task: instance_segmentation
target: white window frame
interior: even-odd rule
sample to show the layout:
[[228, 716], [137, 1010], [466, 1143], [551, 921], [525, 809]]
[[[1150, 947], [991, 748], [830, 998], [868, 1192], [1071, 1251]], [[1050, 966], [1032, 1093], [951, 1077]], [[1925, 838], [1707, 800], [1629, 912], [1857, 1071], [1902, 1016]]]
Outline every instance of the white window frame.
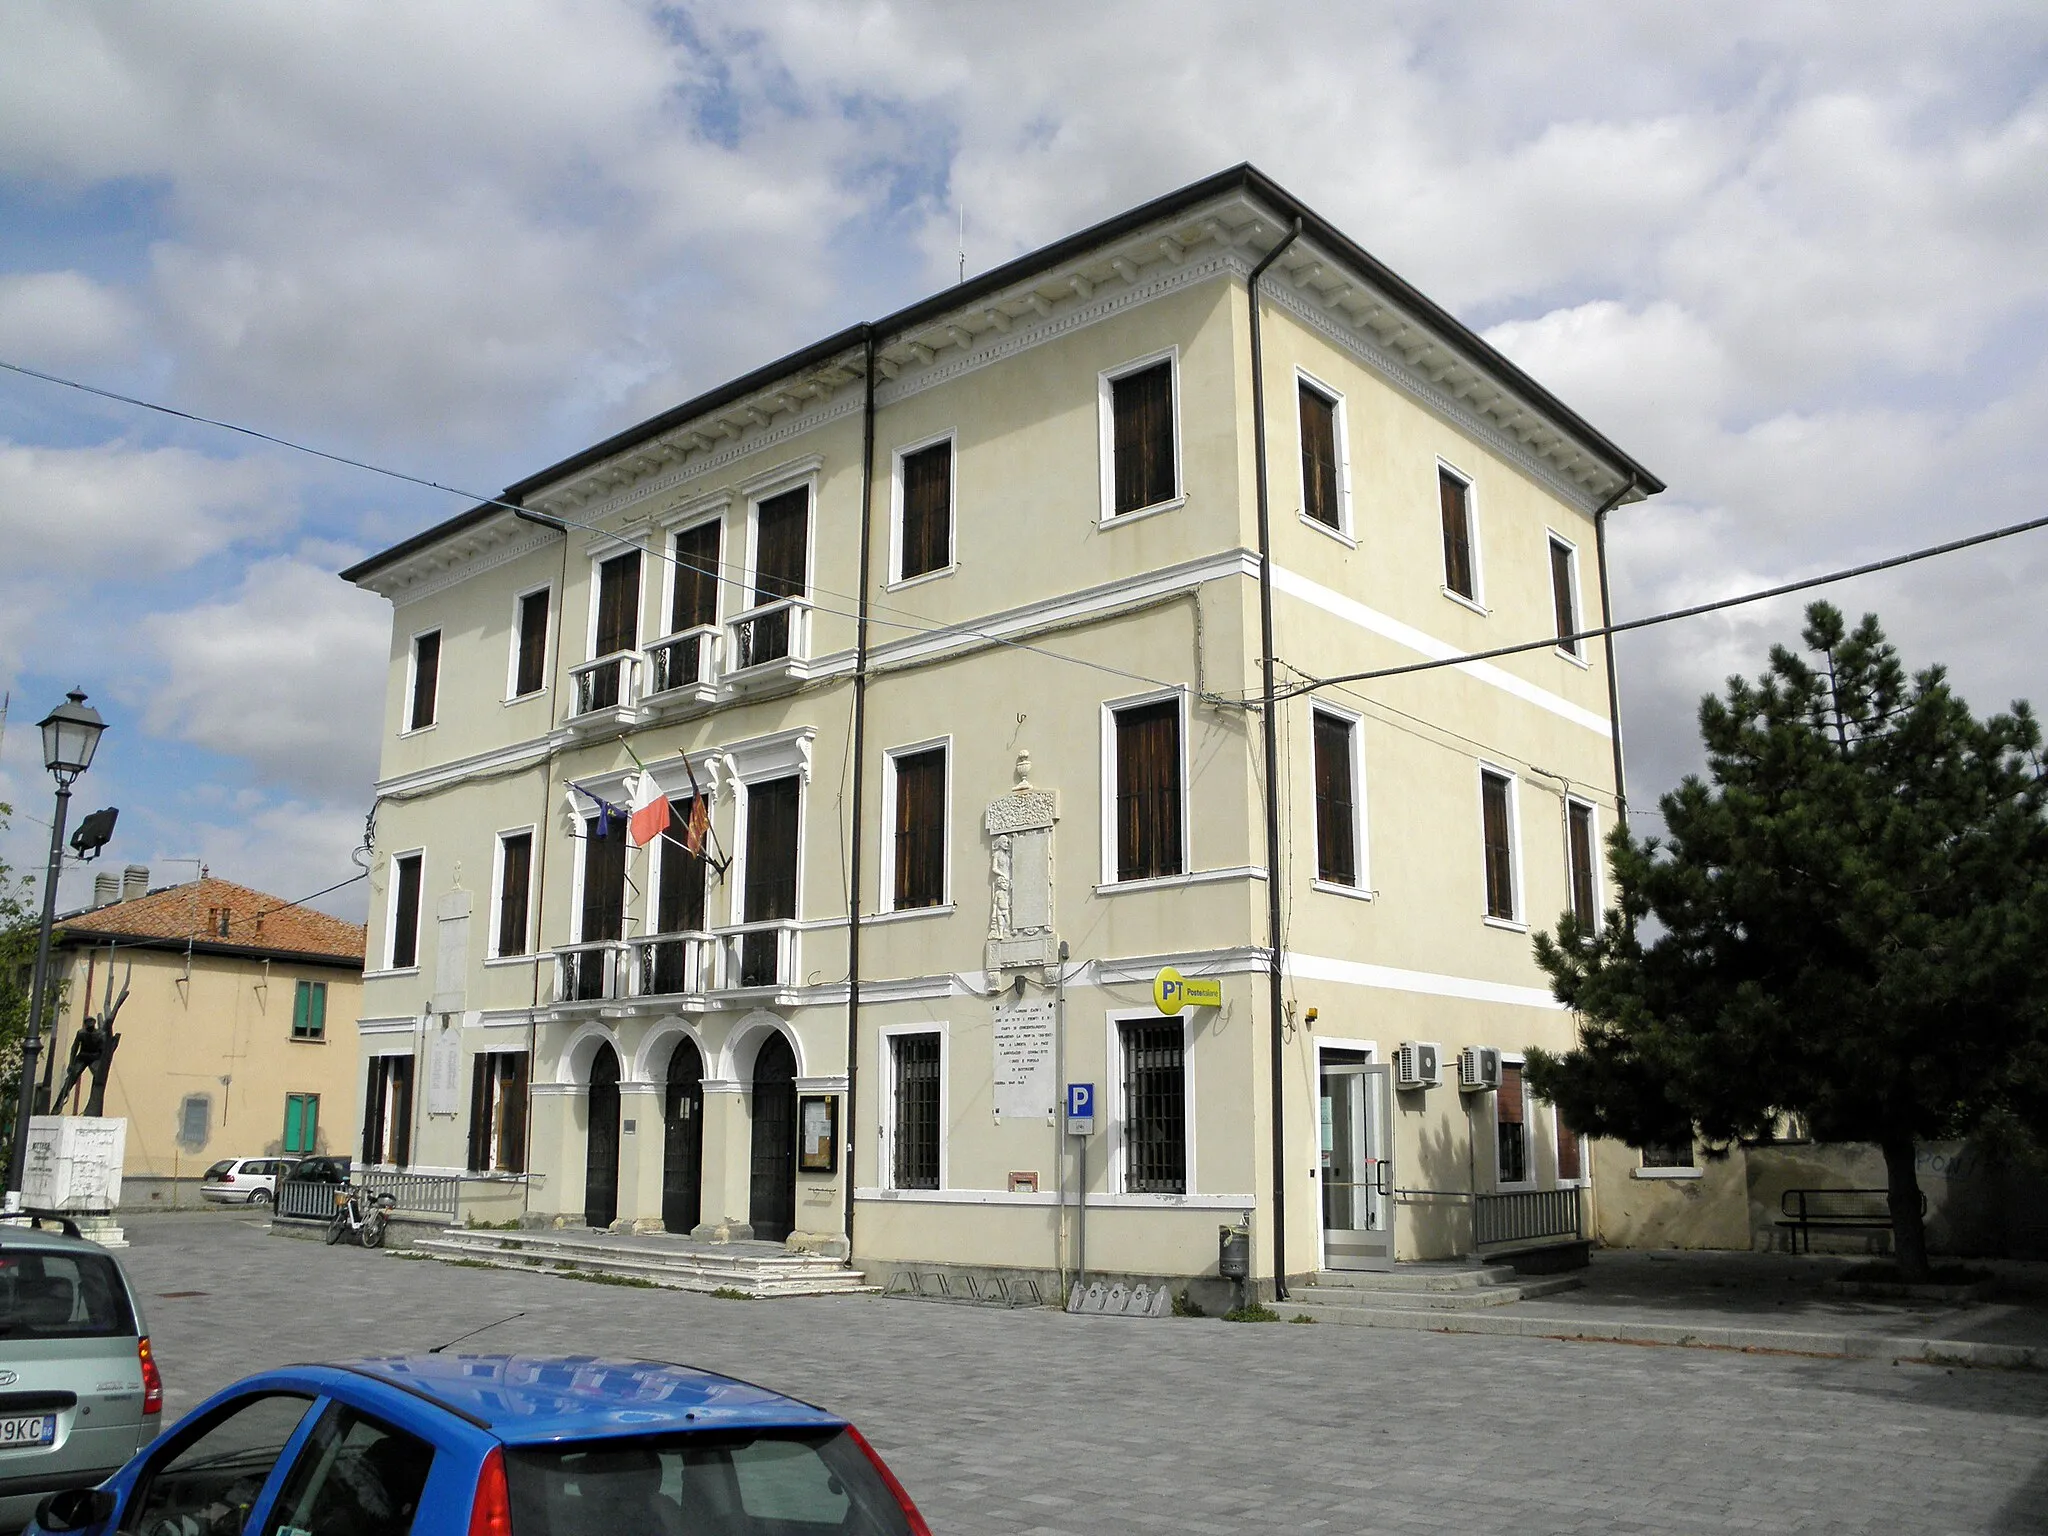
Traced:
[[1491, 1153], [1494, 1187], [1497, 1192], [1520, 1192], [1538, 1189], [1541, 1184], [1536, 1142], [1533, 1134], [1534, 1102], [1526, 1077], [1526, 1059], [1521, 1055], [1503, 1051], [1501, 1055], [1502, 1066], [1523, 1069], [1521, 1084], [1523, 1120], [1525, 1179], [1509, 1183], [1500, 1179], [1500, 1161], [1498, 1131], [1500, 1124], [1498, 1091], [1487, 1095], [1489, 1102], [1489, 1118], [1493, 1128]]
[[586, 662], [601, 660], [595, 650], [597, 627], [601, 602], [601, 570], [605, 562], [636, 552], [641, 559], [635, 607], [636, 620], [635, 629], [636, 647], [631, 651], [612, 654], [641, 655], [646, 636], [645, 615], [648, 551], [639, 544], [627, 539], [611, 539], [589, 553], [590, 581], [584, 658]]
[[[1363, 715], [1317, 700], [1310, 710], [1310, 736], [1308, 756], [1310, 770], [1309, 797], [1312, 814], [1315, 810], [1314, 758], [1314, 716], [1321, 713], [1344, 723], [1348, 727], [1354, 799], [1353, 853], [1358, 884], [1351, 886], [1324, 881], [1318, 868], [1313, 869], [1311, 884], [1314, 890], [1360, 900], [1372, 900], [1375, 894], [1370, 877], [1369, 840], [1367, 833], [1367, 799], [1363, 753]], [[1316, 831], [1319, 844], [1321, 830], [1317, 824]]]
[[[1548, 1140], [1552, 1162], [1553, 1184], [1559, 1188], [1587, 1188], [1591, 1187], [1590, 1140], [1584, 1133], [1574, 1132], [1573, 1138], [1578, 1144], [1580, 1175], [1575, 1178], [1567, 1178], [1560, 1173], [1557, 1158], [1561, 1140], [1560, 1133], [1566, 1126], [1556, 1106], [1548, 1101], [1542, 1101], [1548, 1116], [1550, 1133]], [[1525, 1104], [1529, 1103], [1526, 1076], [1524, 1082]]]
[[[877, 1121], [880, 1166], [876, 1169], [878, 1188], [898, 1189], [894, 1182], [897, 1117], [893, 1039], [899, 1036], [934, 1034], [939, 1035], [938, 1190], [950, 1189], [950, 1026], [948, 1021], [884, 1024], [879, 1029], [883, 1067], [878, 1086], [879, 1110]], [[934, 1191], [916, 1190], [907, 1193], [929, 1195]]]
[[[888, 577], [883, 588], [889, 591], [900, 590], [955, 574], [959, 563], [958, 469], [959, 451], [956, 427], [944, 431], [897, 447], [893, 452], [891, 476], [891, 505]], [[904, 498], [903, 462], [906, 457], [942, 444], [950, 444], [947, 512], [949, 527], [948, 564], [909, 578], [902, 575]]]
[[668, 639], [680, 632], [671, 628], [677, 568], [675, 545], [681, 536], [707, 525], [719, 525], [719, 562], [714, 577], [714, 609], [712, 628], [720, 627], [729, 608], [725, 593], [730, 580], [727, 574], [727, 540], [723, 517], [730, 498], [726, 498], [709, 507], [700, 506], [661, 525], [663, 577], [659, 597], [659, 639]]
[[[952, 846], [955, 752], [951, 733], [916, 743], [886, 749], [883, 755], [882, 792], [882, 840], [878, 862], [880, 886], [874, 914], [881, 916], [897, 914], [907, 918], [944, 915], [954, 910]], [[944, 751], [944, 775], [942, 845], [942, 898], [937, 906], [898, 909], [894, 903], [895, 851], [897, 824], [896, 760], [936, 749]]]
[[1334, 528], [1310, 516], [1306, 511], [1307, 485], [1302, 483], [1297, 519], [1307, 526], [1352, 548], [1358, 547], [1353, 521], [1352, 473], [1348, 431], [1348, 415], [1344, 393], [1303, 367], [1295, 368], [1296, 385], [1296, 465], [1299, 474], [1301, 432], [1299, 391], [1303, 385], [1326, 398], [1333, 406], [1335, 446], [1338, 472], [1338, 526]]
[[[1586, 628], [1580, 573], [1578, 543], [1553, 528], [1546, 528], [1546, 559], [1544, 572], [1546, 588], [1551, 588], [1549, 559], [1553, 547], [1564, 549], [1568, 562], [1568, 581], [1573, 612], [1572, 631]], [[1583, 670], [1591, 668], [1583, 641], [1569, 644], [1561, 643], [1553, 647], [1557, 655]], [[1555, 622], [1555, 589], [1551, 589], [1551, 604]]]
[[1637, 1164], [1630, 1172], [1630, 1178], [1638, 1180], [1694, 1180], [1702, 1178], [1704, 1170], [1700, 1167], [1698, 1147], [1696, 1141], [1691, 1144], [1693, 1163], [1688, 1166], [1647, 1166], [1642, 1162], [1646, 1149], [1641, 1147], [1632, 1148], [1637, 1158]]
[[[384, 944], [384, 972], [388, 974], [412, 974], [420, 970], [420, 955], [425, 937], [424, 923], [426, 887], [424, 845], [392, 852], [388, 860]], [[419, 904], [416, 916], [415, 953], [411, 966], [400, 967], [395, 964], [395, 927], [399, 888], [399, 865], [408, 858], [418, 858], [420, 868]]]
[[[406, 687], [398, 736], [404, 737], [422, 734], [437, 728], [439, 721], [439, 697], [447, 659], [445, 627], [437, 624], [413, 633], [408, 640], [406, 656]], [[429, 635], [436, 636], [441, 642], [437, 655], [437, 663], [433, 717], [426, 725], [412, 726], [418, 686], [418, 642]]]
[[[1445, 597], [1481, 615], [1491, 614], [1486, 599], [1485, 566], [1482, 547], [1480, 510], [1474, 476], [1440, 456], [1435, 461], [1439, 476], [1447, 473], [1464, 487], [1468, 544], [1472, 566], [1473, 594], [1468, 598], [1448, 586], [1448, 569], [1444, 570], [1440, 590]], [[1432, 484], [1437, 510], [1439, 561], [1441, 565], [1441, 494], [1438, 481], [1433, 477]]]
[[[523, 703], [546, 696], [550, 690], [556, 645], [553, 636], [557, 602], [552, 581], [517, 591], [512, 598], [507, 678], [503, 702], [507, 705]], [[541, 594], [547, 595], [549, 623], [543, 629], [542, 682], [538, 690], [525, 694], [517, 694], [521, 633], [521, 610], [528, 599]]]
[[807, 493], [804, 583], [797, 600], [809, 603], [815, 590], [819, 496], [820, 462], [806, 462], [769, 473], [744, 487], [746, 503], [745, 524], [746, 553], [742, 602], [732, 613], [748, 612], [755, 606], [758, 581], [758, 516], [761, 503], [802, 487]]
[[[1197, 1102], [1193, 1055], [1194, 1019], [1187, 1009], [1177, 1016], [1162, 1015], [1156, 1008], [1111, 1010], [1108, 1014], [1107, 1079], [1102, 1088], [1108, 1109], [1106, 1147], [1112, 1193], [1130, 1202], [1156, 1201], [1170, 1205], [1199, 1192], [1196, 1159], [1197, 1131]], [[1127, 1109], [1124, 1099], [1125, 1051], [1121, 1025], [1128, 1023], [1154, 1023], [1162, 1021], [1178, 1024], [1182, 1030], [1185, 1187], [1178, 1195], [1155, 1192], [1133, 1192], [1126, 1187], [1125, 1152]]]
[[[1526, 865], [1520, 826], [1519, 777], [1513, 770], [1482, 759], [1476, 784], [1478, 817], [1481, 834], [1480, 844], [1481, 908], [1484, 923], [1488, 926], [1520, 933], [1528, 932], [1525, 886]], [[1504, 778], [1507, 783], [1508, 830], [1514, 912], [1511, 918], [1496, 917], [1486, 909], [1485, 780], [1488, 775]]]
[[[1183, 454], [1182, 412], [1183, 396], [1178, 344], [1104, 369], [1098, 374], [1100, 503], [1098, 528], [1120, 527], [1149, 516], [1177, 509], [1188, 501]], [[1115, 440], [1112, 384], [1118, 380], [1147, 369], [1163, 361], [1170, 365], [1175, 493], [1172, 498], [1119, 515], [1115, 511]]]
[[1571, 910], [1571, 891], [1574, 872], [1570, 820], [1573, 807], [1582, 807], [1590, 814], [1589, 854], [1592, 862], [1593, 932], [1598, 933], [1604, 924], [1604, 860], [1599, 856], [1603, 843], [1598, 806], [1590, 800], [1567, 793], [1563, 801], [1564, 856], [1567, 886], [1565, 911]]
[[[1101, 707], [1100, 813], [1101, 821], [1100, 860], [1103, 886], [1125, 889], [1184, 882], [1194, 869], [1192, 854], [1192, 796], [1188, 689], [1180, 685], [1102, 702]], [[1116, 713], [1170, 699], [1176, 702], [1179, 712], [1178, 728], [1181, 804], [1181, 870], [1176, 875], [1119, 881], [1116, 864], [1117, 800]]]
[[[486, 944], [485, 962], [527, 963], [535, 958], [535, 886], [538, 863], [540, 829], [537, 824], [530, 824], [499, 829], [494, 836], [491, 893]], [[506, 838], [527, 834], [531, 839], [527, 885], [527, 900], [525, 950], [515, 957], [499, 953], [503, 900], [503, 882]]]

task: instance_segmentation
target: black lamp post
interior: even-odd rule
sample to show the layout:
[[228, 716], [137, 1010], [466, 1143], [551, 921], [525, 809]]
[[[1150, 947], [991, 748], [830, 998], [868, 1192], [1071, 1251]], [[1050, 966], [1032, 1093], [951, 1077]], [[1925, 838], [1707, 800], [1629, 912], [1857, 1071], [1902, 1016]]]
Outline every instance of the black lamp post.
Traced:
[[99, 739], [106, 727], [99, 713], [86, 704], [86, 695], [76, 688], [41, 723], [45, 765], [57, 782], [56, 800], [33, 979], [29, 1026], [24, 1045], [12, 1147], [8, 1165], [5, 1199], [7, 1210], [20, 1209], [37, 1059], [40, 1053], [50, 944], [72, 782], [89, 768]]

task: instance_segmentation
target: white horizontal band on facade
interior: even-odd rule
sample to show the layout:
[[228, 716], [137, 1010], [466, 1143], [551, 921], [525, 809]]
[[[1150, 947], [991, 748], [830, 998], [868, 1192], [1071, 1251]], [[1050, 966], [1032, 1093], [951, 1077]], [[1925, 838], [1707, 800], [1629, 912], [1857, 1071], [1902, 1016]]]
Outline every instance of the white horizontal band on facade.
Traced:
[[[857, 1202], [892, 1204], [1015, 1206], [1055, 1207], [1060, 1203], [1057, 1191], [1020, 1192], [972, 1189], [922, 1189], [902, 1190], [873, 1187], [856, 1187], [854, 1195]], [[1084, 1201], [1089, 1209], [1239, 1211], [1256, 1208], [1257, 1197], [1247, 1194], [1109, 1194], [1090, 1192]], [[1070, 1195], [1068, 1205], [1079, 1203]]]
[[358, 1035], [412, 1034], [417, 1032], [420, 1022], [417, 1016], [394, 1018], [366, 1018], [358, 1020]]
[[1314, 980], [1386, 990], [1558, 1011], [1565, 1007], [1546, 989], [1369, 964], [1287, 951], [1282, 962], [1285, 973], [1299, 980]]

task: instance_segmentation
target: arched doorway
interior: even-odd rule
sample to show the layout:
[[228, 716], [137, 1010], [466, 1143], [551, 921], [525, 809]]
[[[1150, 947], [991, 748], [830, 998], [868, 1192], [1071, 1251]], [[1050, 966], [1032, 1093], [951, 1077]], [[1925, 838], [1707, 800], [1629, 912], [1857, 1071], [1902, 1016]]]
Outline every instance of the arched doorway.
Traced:
[[664, 1111], [663, 1225], [669, 1232], [687, 1234], [700, 1223], [703, 1122], [703, 1061], [696, 1044], [686, 1037], [677, 1042], [669, 1061]]
[[600, 1044], [590, 1066], [587, 1109], [586, 1182], [584, 1219], [587, 1226], [600, 1228], [607, 1227], [616, 1219], [620, 1125], [619, 1060], [610, 1043]]
[[758, 1052], [753, 1072], [750, 1222], [755, 1239], [779, 1242], [788, 1236], [794, 1226], [796, 1130], [796, 1060], [790, 1045], [780, 1033], [771, 1033]]

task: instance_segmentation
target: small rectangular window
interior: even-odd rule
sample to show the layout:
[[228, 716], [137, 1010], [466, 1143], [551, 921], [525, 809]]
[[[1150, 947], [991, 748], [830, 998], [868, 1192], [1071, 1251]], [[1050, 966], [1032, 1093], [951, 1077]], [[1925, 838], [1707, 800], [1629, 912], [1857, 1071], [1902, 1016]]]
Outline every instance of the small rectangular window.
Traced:
[[1583, 932], [1591, 933], [1598, 924], [1599, 916], [1595, 880], [1595, 854], [1594, 809], [1590, 804], [1567, 800], [1568, 873], [1572, 914]]
[[1298, 388], [1304, 515], [1335, 530], [1341, 527], [1337, 419], [1337, 402], [1303, 382]]
[[188, 1149], [196, 1149], [204, 1146], [210, 1134], [210, 1097], [202, 1093], [185, 1097], [181, 1104], [178, 1135], [179, 1142]]
[[1527, 1128], [1521, 1066], [1503, 1063], [1501, 1070], [1501, 1082], [1495, 1097], [1498, 1154], [1497, 1182], [1504, 1185], [1527, 1182], [1529, 1177]]
[[1581, 655], [1580, 642], [1569, 637], [1576, 635], [1580, 626], [1576, 593], [1575, 555], [1571, 547], [1555, 537], [1548, 542], [1555, 622], [1559, 648], [1574, 656]]
[[323, 1039], [327, 995], [327, 982], [302, 980], [296, 982], [292, 1034], [293, 1039]]
[[523, 831], [506, 834], [501, 838], [501, 861], [496, 939], [496, 955], [502, 958], [527, 954], [533, 834]]
[[901, 1189], [935, 1189], [939, 1188], [941, 1079], [941, 1038], [937, 1031], [891, 1036], [894, 1078], [894, 1125], [891, 1172], [894, 1187]]
[[721, 542], [721, 524], [710, 520], [677, 533], [674, 542], [675, 564], [670, 633], [716, 624]]
[[1115, 869], [1118, 882], [1173, 876], [1184, 873], [1180, 719], [1179, 701], [1170, 699], [1115, 711]]
[[1185, 1037], [1179, 1021], [1138, 1021], [1119, 1024], [1122, 1053], [1122, 1188], [1129, 1193], [1187, 1194]]
[[1313, 713], [1313, 736], [1318, 878], [1328, 884], [1356, 887], [1359, 877], [1357, 808], [1353, 777], [1353, 723], [1318, 710]]
[[317, 1150], [319, 1094], [294, 1094], [286, 1095], [285, 1123], [282, 1148], [287, 1155], [311, 1155]]
[[468, 1167], [471, 1172], [524, 1172], [525, 1126], [528, 1058], [525, 1052], [482, 1053], [473, 1058]]
[[1482, 770], [1482, 802], [1487, 916], [1512, 922], [1518, 918], [1514, 862], [1512, 796], [1513, 781], [1508, 775]]
[[1469, 484], [1440, 466], [1439, 482], [1444, 550], [1445, 588], [1468, 601], [1477, 601], [1476, 575], [1473, 551]]
[[951, 562], [952, 443], [944, 441], [902, 456], [901, 463], [902, 487], [901, 568], [898, 579], [905, 580], [946, 568]]
[[1170, 358], [1115, 379], [1110, 382], [1112, 425], [1113, 477], [1113, 515], [1121, 515], [1173, 500], [1178, 493], [1174, 434], [1173, 369]]
[[600, 564], [597, 619], [593, 659], [636, 649], [638, 644], [641, 556], [637, 549], [606, 560]]
[[394, 859], [394, 885], [389, 953], [391, 969], [408, 969], [418, 964], [418, 950], [423, 854], [410, 854]]
[[417, 636], [413, 642], [412, 693], [408, 729], [417, 730], [433, 725], [437, 717], [438, 674], [441, 648], [441, 634], [437, 631]]
[[551, 593], [547, 589], [521, 596], [517, 610], [517, 648], [513, 695], [516, 699], [540, 692], [546, 685], [547, 636]]
[[1696, 1166], [1693, 1146], [1690, 1140], [1648, 1144], [1640, 1148], [1642, 1168], [1675, 1168], [1690, 1169]]
[[945, 846], [946, 750], [938, 747], [893, 758], [895, 783], [894, 870], [893, 910], [940, 906], [944, 903]]

